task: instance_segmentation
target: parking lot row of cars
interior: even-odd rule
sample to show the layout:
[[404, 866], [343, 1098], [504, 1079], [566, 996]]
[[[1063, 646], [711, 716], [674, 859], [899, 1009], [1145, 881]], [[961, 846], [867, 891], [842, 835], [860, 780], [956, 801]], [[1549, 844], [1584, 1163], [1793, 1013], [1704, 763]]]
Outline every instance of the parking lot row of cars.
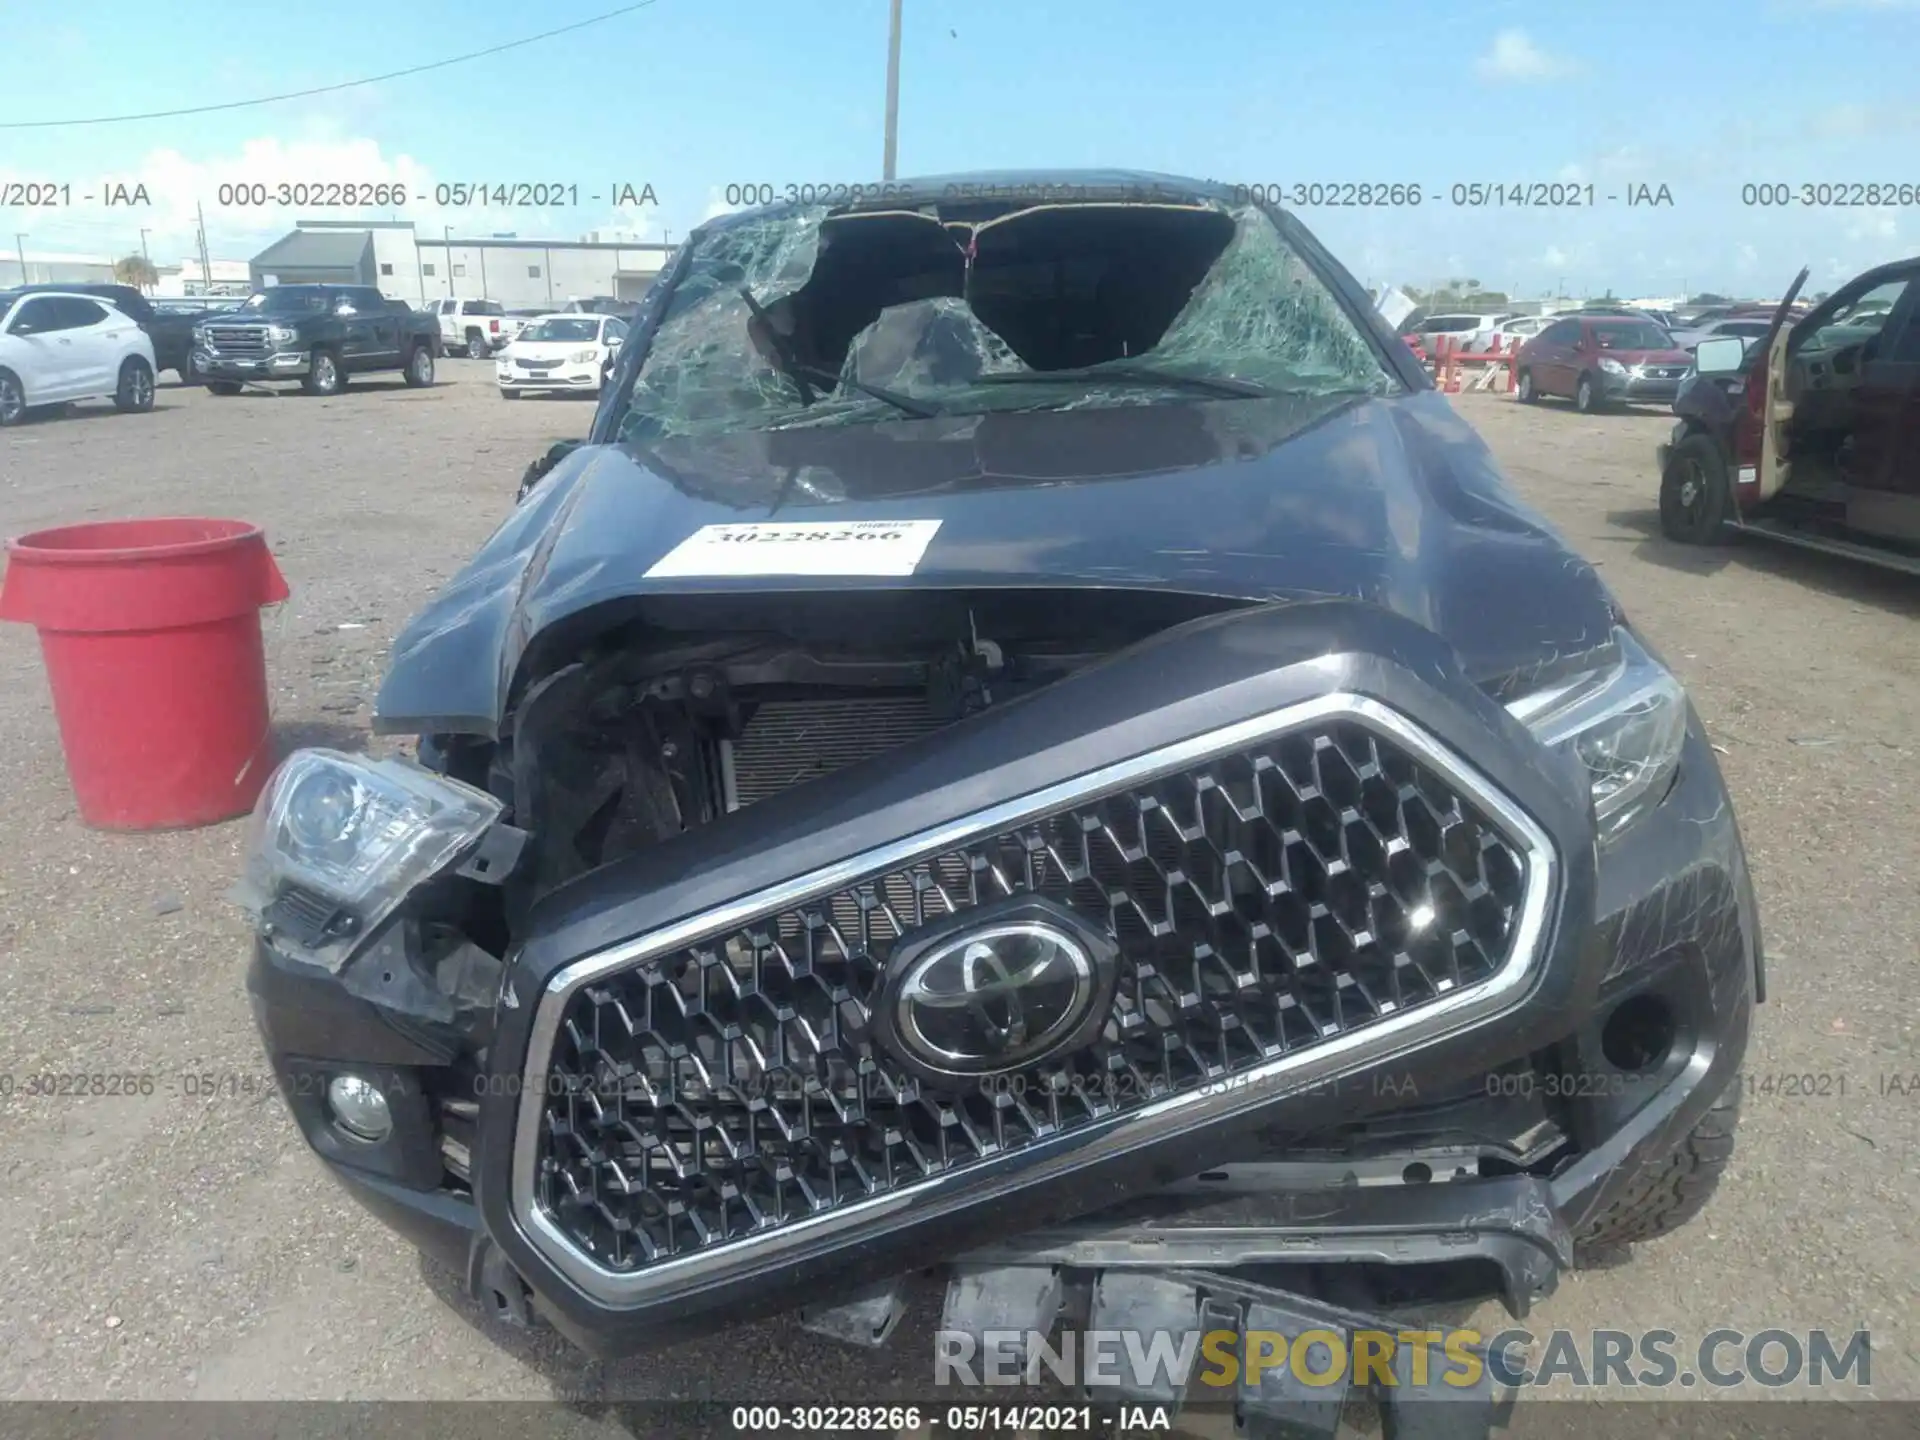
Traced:
[[547, 391], [599, 394], [625, 333], [618, 302], [602, 297], [572, 302], [563, 313], [542, 309], [509, 312], [493, 301], [448, 299], [419, 308], [365, 286], [300, 284], [266, 287], [245, 298], [198, 308], [156, 306], [134, 286], [50, 283], [0, 292], [0, 425], [12, 425], [34, 413], [89, 399], [109, 399], [124, 412], [151, 410], [158, 373], [169, 370], [220, 395], [236, 394], [249, 385], [295, 381], [309, 394], [337, 394], [354, 374], [397, 370], [411, 387], [433, 384], [437, 357], [458, 352], [476, 359], [495, 358], [502, 396]]
[[1402, 336], [1430, 351], [1441, 337], [1470, 354], [1509, 349], [1538, 335], [1557, 322], [1572, 318], [1640, 320], [1661, 326], [1679, 349], [1691, 353], [1701, 340], [1730, 334], [1753, 339], [1767, 331], [1775, 305], [1761, 302], [1737, 302], [1679, 312], [1620, 304], [1589, 304], [1576, 309], [1545, 314], [1430, 313], [1422, 308], [1405, 317], [1398, 328]]

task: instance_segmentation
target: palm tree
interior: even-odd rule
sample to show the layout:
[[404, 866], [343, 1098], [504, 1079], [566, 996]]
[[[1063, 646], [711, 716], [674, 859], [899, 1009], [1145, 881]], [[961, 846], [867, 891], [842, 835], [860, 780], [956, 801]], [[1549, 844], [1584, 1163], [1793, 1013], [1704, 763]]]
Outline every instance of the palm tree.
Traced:
[[114, 278], [119, 283], [133, 286], [144, 291], [157, 283], [159, 277], [156, 269], [146, 256], [136, 253], [130, 254], [115, 262], [113, 269]]

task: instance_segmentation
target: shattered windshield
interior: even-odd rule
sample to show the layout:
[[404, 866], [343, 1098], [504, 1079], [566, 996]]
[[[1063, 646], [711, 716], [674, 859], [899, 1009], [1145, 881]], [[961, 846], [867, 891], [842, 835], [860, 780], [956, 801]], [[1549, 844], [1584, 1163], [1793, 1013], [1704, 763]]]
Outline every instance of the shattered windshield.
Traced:
[[699, 239], [659, 321], [620, 422], [621, 439], [634, 442], [741, 430], [872, 423], [906, 416], [1179, 404], [1275, 395], [1386, 394], [1400, 389], [1365, 332], [1270, 220], [1258, 209], [1205, 204], [1075, 204], [1031, 206], [981, 221], [953, 221], [927, 210], [830, 213], [825, 207], [793, 207], [720, 226]]

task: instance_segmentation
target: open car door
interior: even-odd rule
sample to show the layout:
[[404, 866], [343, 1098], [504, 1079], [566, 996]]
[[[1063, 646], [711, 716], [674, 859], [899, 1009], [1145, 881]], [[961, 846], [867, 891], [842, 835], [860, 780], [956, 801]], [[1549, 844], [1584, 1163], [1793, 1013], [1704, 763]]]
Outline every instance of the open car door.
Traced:
[[1790, 331], [1787, 320], [1793, 305], [1810, 274], [1809, 268], [1803, 267], [1781, 300], [1759, 349], [1765, 356], [1760, 434], [1761, 446], [1757, 477], [1759, 502], [1773, 497], [1785, 483], [1789, 468], [1787, 438], [1794, 408], [1786, 386], [1786, 355]]

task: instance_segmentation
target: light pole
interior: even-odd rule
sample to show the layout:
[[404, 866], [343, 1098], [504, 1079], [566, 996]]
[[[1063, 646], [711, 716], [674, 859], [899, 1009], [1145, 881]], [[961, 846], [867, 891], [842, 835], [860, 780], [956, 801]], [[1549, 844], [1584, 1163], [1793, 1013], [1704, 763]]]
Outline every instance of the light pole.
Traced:
[[147, 272], [151, 273], [151, 262], [147, 236], [150, 234], [150, 228], [142, 227], [139, 232], [141, 238], [142, 256], [147, 266]]
[[443, 244], [445, 251], [445, 260], [450, 298], [455, 294], [453, 282], [453, 266], [451, 256], [450, 225], [443, 225]]
[[902, 0], [890, 0], [890, 17], [884, 138], [883, 180], [892, 181], [896, 175], [897, 141], [897, 121], [902, 9]]
[[16, 232], [16, 245], [21, 274], [20, 284], [25, 285], [30, 283], [24, 252], [24, 233]]

